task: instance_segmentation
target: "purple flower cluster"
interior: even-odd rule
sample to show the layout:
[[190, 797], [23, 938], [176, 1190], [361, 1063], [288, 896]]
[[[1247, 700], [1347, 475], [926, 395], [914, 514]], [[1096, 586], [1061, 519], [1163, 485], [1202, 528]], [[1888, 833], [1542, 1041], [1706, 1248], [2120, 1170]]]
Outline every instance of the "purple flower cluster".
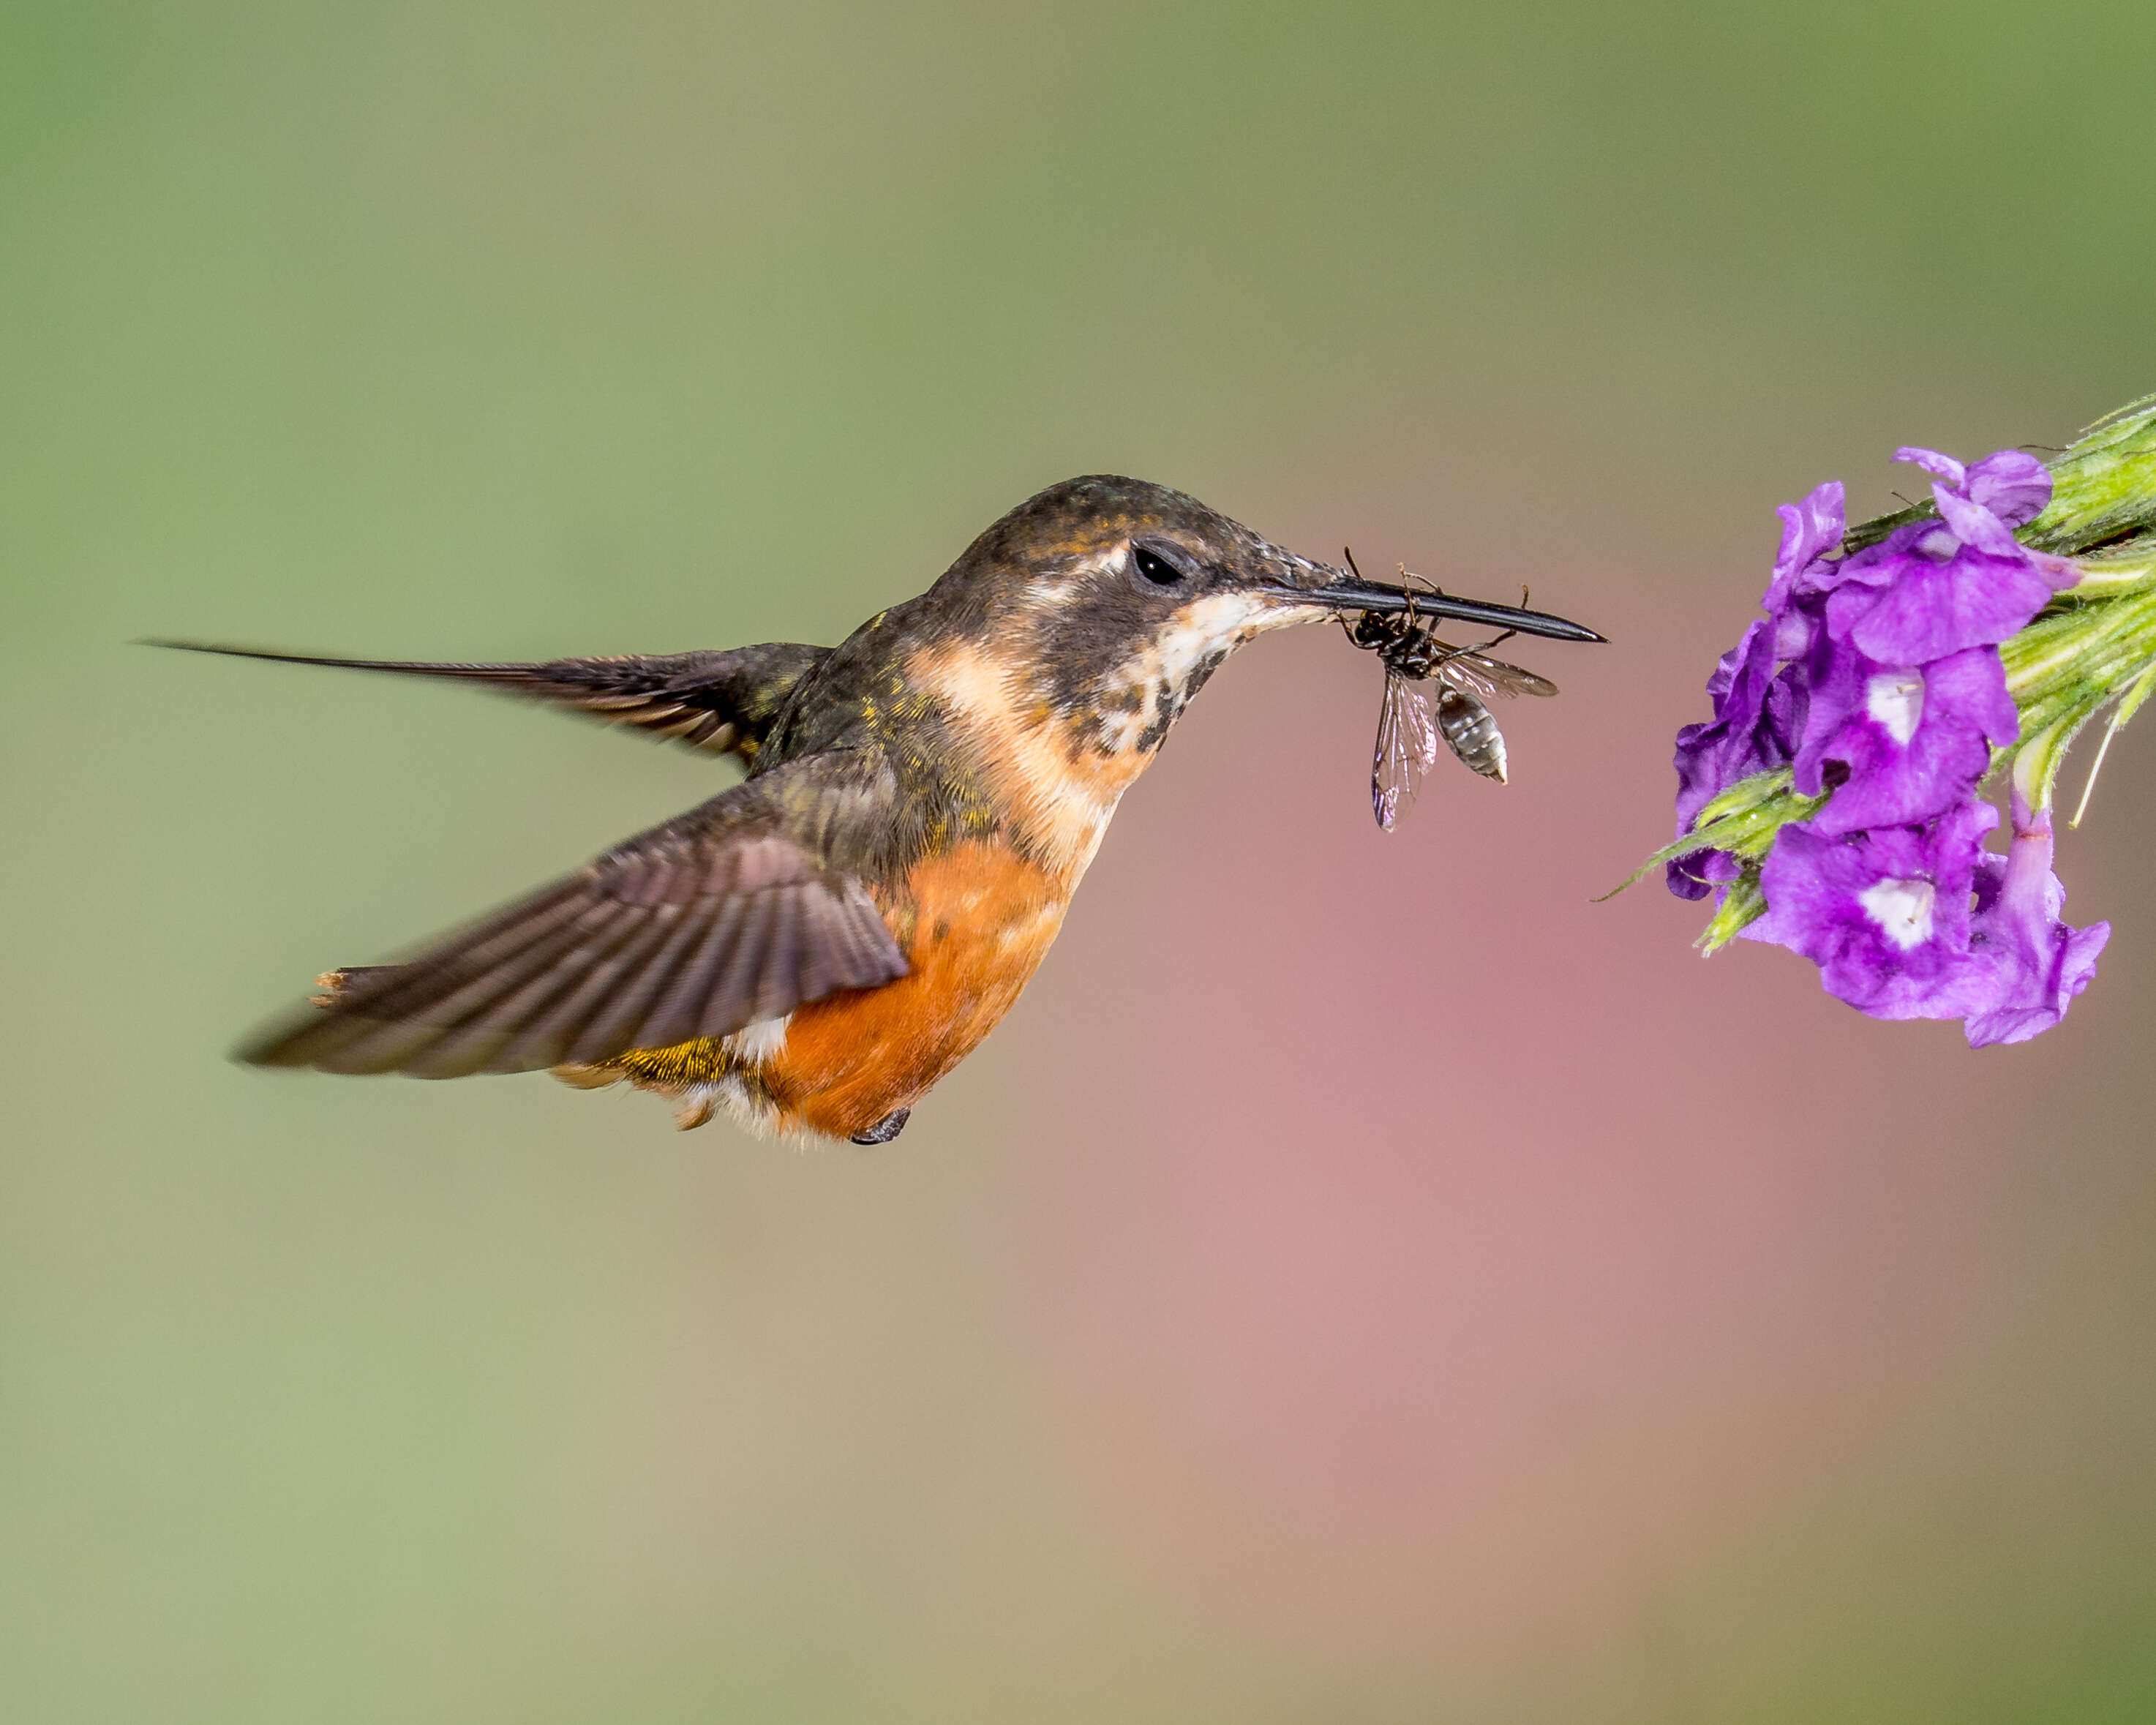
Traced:
[[[1818, 963], [1827, 990], [1875, 1017], [1963, 1018], [1971, 1045], [2025, 1040], [2057, 1024], [2092, 976], [2109, 925], [2076, 931], [2062, 923], [2049, 809], [2031, 809], [2015, 793], [2012, 842], [2005, 857], [1983, 848], [1999, 812], [1977, 795], [1994, 747], [2014, 742], [2020, 721], [1997, 649], [2078, 573], [2071, 563], [2027, 550], [2012, 531], [2041, 513], [2051, 497], [2051, 475], [2029, 454], [2003, 450], [1969, 467], [1927, 449], [1897, 452], [1932, 475], [1939, 519], [1907, 523], [1877, 543], [1844, 557], [1844, 487], [1832, 481], [1779, 511], [1784, 530], [1763, 610], [1709, 680], [1715, 717], [1678, 733], [1678, 834], [1682, 836], [1713, 798], [1753, 774], [1789, 767], [1798, 793], [1830, 798], [1809, 819], [1784, 826], [1758, 873], [1768, 910], [1744, 934], [1787, 946]], [[1671, 890], [1694, 899], [1739, 880], [1744, 866], [1728, 852], [1705, 850], [1669, 864]]]

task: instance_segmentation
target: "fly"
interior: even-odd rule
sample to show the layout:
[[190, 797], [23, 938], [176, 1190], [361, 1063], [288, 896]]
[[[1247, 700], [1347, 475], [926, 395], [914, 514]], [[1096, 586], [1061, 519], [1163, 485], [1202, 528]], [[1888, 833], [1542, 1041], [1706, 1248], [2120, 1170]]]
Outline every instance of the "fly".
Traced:
[[[1386, 670], [1371, 773], [1373, 814], [1380, 828], [1389, 832], [1412, 803], [1435, 760], [1440, 739], [1471, 770], [1502, 783], [1507, 778], [1505, 740], [1486, 702], [1499, 696], [1557, 695], [1556, 685], [1531, 672], [1487, 656], [1486, 649], [1509, 638], [1510, 630], [1474, 649], [1455, 646], [1436, 637], [1435, 621], [1424, 622], [1411, 609], [1392, 616], [1364, 612], [1348, 632], [1355, 645], [1377, 653]], [[1402, 567], [1403, 584], [1412, 578]]]

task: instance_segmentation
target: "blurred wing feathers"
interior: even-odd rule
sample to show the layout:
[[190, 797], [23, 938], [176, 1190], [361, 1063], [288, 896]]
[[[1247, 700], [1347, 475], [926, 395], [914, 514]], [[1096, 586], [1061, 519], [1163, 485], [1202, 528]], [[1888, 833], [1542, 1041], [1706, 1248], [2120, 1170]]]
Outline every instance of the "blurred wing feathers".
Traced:
[[793, 812], [810, 813], [828, 840], [834, 812], [871, 813], [875, 787], [846, 778], [834, 757], [808, 757], [731, 790], [691, 813], [616, 848], [583, 869], [449, 936], [406, 963], [353, 972], [327, 1006], [278, 1024], [239, 1053], [254, 1064], [445, 1077], [604, 1061], [629, 1050], [725, 1035], [843, 989], [875, 988], [906, 974], [908, 965], [859, 876], [829, 863]]
[[773, 643], [738, 649], [660, 655], [571, 658], [536, 664], [405, 662], [339, 658], [176, 641], [155, 641], [147, 644], [285, 663], [388, 672], [438, 680], [478, 683], [526, 699], [570, 707], [606, 722], [634, 727], [711, 753], [735, 752], [752, 761], [777, 716], [801, 678], [826, 656], [828, 649], [798, 644]]

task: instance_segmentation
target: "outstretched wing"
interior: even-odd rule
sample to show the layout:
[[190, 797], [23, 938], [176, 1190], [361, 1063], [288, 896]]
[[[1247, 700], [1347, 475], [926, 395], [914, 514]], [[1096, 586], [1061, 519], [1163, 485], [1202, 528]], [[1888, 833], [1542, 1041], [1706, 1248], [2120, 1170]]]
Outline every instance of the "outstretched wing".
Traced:
[[1432, 675], [1482, 700], [1522, 695], [1545, 697], [1554, 696], [1560, 691], [1553, 682], [1521, 667], [1493, 660], [1474, 649], [1460, 649], [1439, 658], [1433, 668]]
[[1387, 669], [1373, 762], [1372, 789], [1373, 814], [1380, 828], [1389, 833], [1412, 804], [1435, 757], [1437, 742], [1428, 695], [1421, 685]]
[[328, 1004], [279, 1023], [239, 1050], [239, 1059], [264, 1065], [442, 1078], [603, 1061], [631, 1050], [723, 1035], [844, 989], [879, 987], [905, 974], [909, 966], [859, 876], [834, 865], [891, 793], [887, 771], [852, 755], [818, 755], [788, 762], [609, 851], [586, 867], [393, 965], [361, 970]]
[[568, 706], [608, 722], [629, 726], [713, 753], [732, 752], [752, 762], [785, 701], [801, 679], [826, 656], [829, 649], [803, 644], [771, 643], [737, 649], [659, 655], [570, 658], [540, 663], [436, 663], [361, 660], [160, 639], [145, 644], [291, 664], [371, 670], [480, 684], [528, 699]]

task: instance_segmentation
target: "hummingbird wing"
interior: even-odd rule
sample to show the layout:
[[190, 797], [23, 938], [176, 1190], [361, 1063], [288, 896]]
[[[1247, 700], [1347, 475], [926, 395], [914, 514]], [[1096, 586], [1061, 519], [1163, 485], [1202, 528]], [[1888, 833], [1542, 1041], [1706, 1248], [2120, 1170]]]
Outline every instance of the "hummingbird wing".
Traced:
[[803, 676], [821, 662], [830, 649], [802, 644], [773, 643], [729, 649], [656, 655], [567, 658], [538, 663], [405, 662], [342, 658], [174, 640], [155, 640], [145, 644], [283, 663], [388, 672], [439, 680], [479, 683], [523, 698], [571, 707], [609, 723], [625, 725], [712, 753], [732, 752], [752, 762], [782, 707]]
[[837, 752], [793, 760], [608, 851], [585, 867], [422, 949], [403, 963], [361, 972], [330, 1004], [273, 1025], [238, 1051], [252, 1064], [444, 1078], [602, 1061], [629, 1050], [721, 1036], [844, 989], [875, 988], [906, 975], [909, 966], [860, 877], [834, 859], [866, 854], [870, 834], [887, 826], [896, 788], [880, 757]]

